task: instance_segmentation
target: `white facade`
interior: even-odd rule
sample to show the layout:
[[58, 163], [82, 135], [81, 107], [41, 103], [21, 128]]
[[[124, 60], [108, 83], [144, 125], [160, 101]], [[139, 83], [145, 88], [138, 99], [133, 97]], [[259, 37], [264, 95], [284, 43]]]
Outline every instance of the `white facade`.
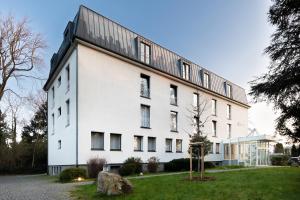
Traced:
[[[188, 157], [188, 146], [189, 138], [188, 133], [192, 133], [191, 114], [188, 110], [192, 108], [193, 98], [193, 93], [200, 91], [200, 98], [205, 99], [208, 104], [204, 115], [209, 117], [204, 129], [213, 145], [213, 152], [206, 157], [206, 161], [224, 161], [223, 141], [229, 137], [227, 130], [228, 124], [231, 124], [231, 138], [247, 136], [248, 128], [248, 107], [244, 105], [225, 97], [188, 83], [178, 78], [172, 77], [158, 71], [105, 51], [100, 48], [92, 48], [79, 41], [62, 65], [58, 74], [53, 78], [48, 91], [49, 157], [48, 166], [85, 165], [89, 159], [94, 157], [105, 158], [109, 164], [119, 164], [129, 157], [140, 157], [144, 163], [152, 156], [158, 157], [161, 162], [167, 162], [173, 159]], [[99, 132], [104, 133], [104, 150], [92, 150], [91, 132]], [[140, 97], [141, 85], [141, 74], [150, 76], [150, 98]], [[150, 128], [141, 128], [141, 104], [150, 106]], [[110, 133], [121, 134], [121, 151], [111, 151]], [[177, 86], [177, 92], [178, 106], [170, 105], [170, 85]], [[171, 120], [170, 115], [171, 110], [177, 112], [177, 120], [178, 132], [170, 131]], [[134, 136], [142, 136], [142, 151], [134, 151]], [[148, 137], [156, 137], [156, 152], [148, 152]], [[217, 116], [212, 116], [212, 98], [217, 101]], [[166, 152], [166, 139], [172, 139], [172, 152]], [[68, 99], [70, 103], [70, 124], [67, 125], [67, 111], [66, 103]], [[182, 140], [182, 152], [176, 152], [176, 139]], [[67, 90], [66, 69], [68, 65], [70, 69], [69, 91]], [[216, 137], [213, 135], [212, 120], [216, 121], [217, 128]], [[231, 105], [231, 119], [227, 119], [227, 105]], [[220, 144], [219, 154], [216, 150], [216, 143]], [[61, 116], [58, 116], [58, 107], [61, 107]], [[61, 84], [58, 88], [59, 77], [61, 77]], [[53, 86], [55, 91], [54, 100], [52, 92]], [[54, 131], [52, 117], [54, 113]], [[58, 148], [59, 139], [62, 147]]]

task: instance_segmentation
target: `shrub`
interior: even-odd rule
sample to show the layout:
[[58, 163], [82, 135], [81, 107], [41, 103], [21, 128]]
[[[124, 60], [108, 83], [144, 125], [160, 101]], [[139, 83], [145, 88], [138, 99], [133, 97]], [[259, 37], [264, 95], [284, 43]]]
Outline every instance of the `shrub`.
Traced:
[[126, 159], [123, 164], [121, 168], [119, 169], [119, 173], [122, 177], [123, 176], [134, 174], [137, 174], [141, 172], [142, 172], [142, 162], [140, 158], [137, 158], [131, 157], [127, 159]]
[[130, 175], [135, 174], [136, 167], [134, 163], [125, 163], [127, 164], [123, 164], [121, 168], [120, 166], [119, 173], [121, 176], [126, 176]]
[[150, 157], [148, 160], [147, 168], [150, 173], [154, 173], [157, 172], [159, 165], [159, 159], [156, 157]]
[[99, 172], [103, 170], [104, 165], [107, 163], [105, 159], [96, 158], [92, 158], [88, 161], [87, 166], [88, 172], [88, 176], [91, 178], [95, 178], [97, 177]]
[[[186, 171], [190, 170], [190, 159], [188, 158], [183, 158], [179, 159], [176, 159], [172, 160], [169, 162], [164, 164], [164, 167], [165, 171], [171, 171], [169, 172], [180, 171]], [[192, 164], [193, 170], [197, 170], [198, 164], [198, 160], [196, 159], [192, 159]], [[213, 168], [215, 165], [211, 162], [206, 162], [205, 161], [204, 166], [205, 169], [209, 168]]]
[[59, 177], [59, 181], [62, 182], [70, 182], [79, 177], [86, 178], [86, 170], [82, 168], [69, 168], [64, 170], [60, 173]]
[[271, 161], [272, 165], [283, 166], [289, 165], [288, 164], [288, 156], [286, 155], [273, 155], [275, 156], [271, 156]]

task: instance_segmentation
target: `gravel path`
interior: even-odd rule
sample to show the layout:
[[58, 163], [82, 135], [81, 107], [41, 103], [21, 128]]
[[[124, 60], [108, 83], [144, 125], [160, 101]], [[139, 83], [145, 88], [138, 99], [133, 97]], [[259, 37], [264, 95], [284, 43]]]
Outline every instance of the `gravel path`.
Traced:
[[89, 184], [89, 182], [73, 183], [69, 183], [63, 184], [55, 182], [55, 177], [50, 177], [46, 175], [22, 175], [20, 176], [0, 176], [0, 200], [55, 200], [70, 199], [69, 192], [75, 185], [84, 184]]

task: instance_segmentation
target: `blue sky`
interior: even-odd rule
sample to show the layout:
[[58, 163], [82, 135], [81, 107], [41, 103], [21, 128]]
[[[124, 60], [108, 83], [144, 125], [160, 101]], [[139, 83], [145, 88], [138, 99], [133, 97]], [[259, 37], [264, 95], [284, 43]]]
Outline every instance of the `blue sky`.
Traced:
[[[33, 30], [44, 35], [48, 45], [45, 54], [45, 68], [44, 76], [46, 77], [49, 70], [49, 61], [53, 53], [58, 49], [62, 39], [62, 33], [68, 21], [73, 19], [81, 3], [107, 17], [112, 19], [140, 34], [202, 66], [243, 87], [248, 91], [250, 81], [255, 77], [266, 71], [269, 61], [268, 56], [263, 54], [263, 50], [269, 44], [271, 35], [274, 30], [267, 21], [267, 13], [272, 1], [250, 0], [179, 0], [153, 0], [149, 1], [137, 0], [92, 0], [88, 1], [72, 0], [54, 0], [48, 1], [28, 0], [24, 1], [20, 0], [0, 0], [0, 15], [11, 13], [19, 18], [26, 16], [30, 19], [30, 24]], [[253, 104], [249, 112], [250, 120], [262, 134], [272, 134], [274, 130], [274, 120], [275, 116], [271, 106], [264, 103]]]

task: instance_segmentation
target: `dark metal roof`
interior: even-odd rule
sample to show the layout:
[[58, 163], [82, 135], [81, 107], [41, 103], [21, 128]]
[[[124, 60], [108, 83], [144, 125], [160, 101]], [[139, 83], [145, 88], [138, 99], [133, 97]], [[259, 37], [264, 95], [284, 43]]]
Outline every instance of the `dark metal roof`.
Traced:
[[73, 21], [74, 22], [69, 22], [64, 33], [64, 39], [58, 52], [54, 54], [51, 60], [51, 67], [49, 77], [44, 87], [46, 89], [49, 82], [59, 64], [70, 45], [73, 42], [74, 38], [78, 38], [90, 43], [108, 50], [130, 59], [140, 62], [138, 49], [139, 41], [143, 41], [151, 45], [151, 57], [149, 67], [159, 70], [176, 77], [181, 78], [181, 65], [182, 61], [187, 62], [191, 67], [191, 78], [187, 81], [202, 87], [202, 79], [204, 71], [210, 73], [210, 90], [221, 95], [226, 96], [225, 85], [226, 82], [232, 86], [232, 99], [248, 106], [245, 90], [239, 86], [221, 77], [198, 65], [155, 43], [111, 20], [103, 16], [84, 6], [80, 6], [79, 10]]

